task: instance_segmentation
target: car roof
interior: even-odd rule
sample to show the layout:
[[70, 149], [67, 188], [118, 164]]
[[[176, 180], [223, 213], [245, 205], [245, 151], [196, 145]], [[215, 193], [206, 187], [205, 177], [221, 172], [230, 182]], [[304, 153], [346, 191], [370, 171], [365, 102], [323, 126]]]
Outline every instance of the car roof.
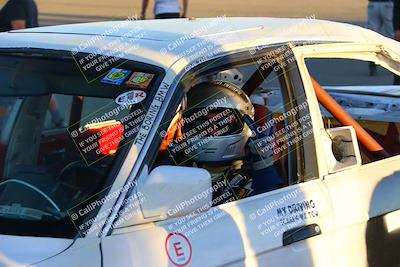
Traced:
[[[292, 42], [354, 42], [384, 44], [394, 45], [389, 39], [367, 29], [353, 25], [310, 18], [297, 19], [287, 18], [236, 18], [218, 17], [216, 18], [189, 19], [147, 20], [131, 20], [64, 25], [33, 28], [0, 34], [0, 48], [21, 47], [40, 48], [71, 51], [75, 49], [84, 47], [83, 51], [92, 53], [106, 47], [108, 43], [117, 40], [126, 40], [138, 45], [139, 49], [127, 52], [126, 58], [169, 68], [177, 60], [184, 57], [189, 62], [193, 60], [193, 53], [184, 52], [194, 48], [200, 49], [199, 42], [211, 44], [220, 47], [219, 51], [227, 52], [248, 47], [253, 47], [257, 45], [271, 45]], [[136, 37], [141, 32], [140, 38]]]

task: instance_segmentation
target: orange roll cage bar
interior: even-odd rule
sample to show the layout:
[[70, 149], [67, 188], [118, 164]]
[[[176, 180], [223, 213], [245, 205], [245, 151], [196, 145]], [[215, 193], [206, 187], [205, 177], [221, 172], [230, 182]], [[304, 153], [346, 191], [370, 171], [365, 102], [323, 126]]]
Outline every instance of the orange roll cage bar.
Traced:
[[352, 126], [355, 130], [358, 139], [363, 146], [375, 157], [379, 159], [390, 157], [390, 155], [360, 124], [356, 121], [335, 101], [321, 86], [316, 80], [311, 77], [311, 79], [315, 93], [320, 104], [330, 112], [335, 119], [339, 121], [343, 125], [348, 126]]

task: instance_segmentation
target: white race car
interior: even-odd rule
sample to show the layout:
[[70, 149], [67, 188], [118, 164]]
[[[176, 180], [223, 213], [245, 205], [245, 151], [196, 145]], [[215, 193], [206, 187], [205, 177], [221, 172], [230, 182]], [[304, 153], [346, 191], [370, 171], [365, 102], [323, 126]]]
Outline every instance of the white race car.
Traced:
[[[27, 29], [0, 34], [0, 266], [99, 266], [105, 267], [124, 266], [400, 266], [400, 87], [391, 85], [393, 76], [400, 75], [400, 44], [358, 26], [312, 19], [244, 18], [219, 17], [210, 19], [190, 19], [106, 22]], [[379, 66], [378, 76], [367, 76], [367, 62]]]

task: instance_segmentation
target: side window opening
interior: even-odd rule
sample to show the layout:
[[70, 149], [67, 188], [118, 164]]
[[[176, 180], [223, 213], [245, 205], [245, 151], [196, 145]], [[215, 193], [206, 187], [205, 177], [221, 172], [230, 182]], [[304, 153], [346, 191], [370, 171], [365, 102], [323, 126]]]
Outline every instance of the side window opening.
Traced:
[[169, 120], [163, 123], [159, 132], [162, 144], [150, 171], [156, 167], [164, 165], [172, 165], [203, 168], [210, 172], [214, 185], [221, 181], [227, 185], [213, 192], [213, 199], [220, 199], [212, 205], [217, 205], [271, 191], [299, 182], [296, 178], [288, 176], [296, 172], [287, 170], [296, 166], [296, 162], [289, 164], [288, 155], [297, 151], [290, 144], [292, 137], [289, 133], [300, 125], [290, 126], [288, 121], [284, 116], [289, 106], [285, 101], [282, 93], [284, 82], [281, 71], [273, 71], [263, 78], [263, 82], [249, 96], [241, 89], [255, 72], [259, 71], [262, 64], [249, 63], [198, 75], [186, 89], [187, 92], [176, 112]]
[[[311, 58], [306, 60], [306, 65], [311, 76], [358, 124], [362, 126], [373, 139], [391, 156], [400, 155], [400, 139], [399, 135], [400, 131], [400, 86], [396, 85], [398, 83], [399, 77], [388, 70], [372, 62], [348, 59], [326, 58]], [[333, 128], [342, 126], [338, 119], [321, 105], [320, 106], [325, 128]], [[369, 163], [377, 159], [360, 143], [362, 155], [362, 164]]]

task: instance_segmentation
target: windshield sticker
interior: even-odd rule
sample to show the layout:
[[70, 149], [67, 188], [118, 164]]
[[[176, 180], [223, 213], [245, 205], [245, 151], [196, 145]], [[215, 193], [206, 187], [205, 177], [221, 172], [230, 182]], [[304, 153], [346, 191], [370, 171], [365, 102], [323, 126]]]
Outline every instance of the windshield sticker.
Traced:
[[134, 144], [138, 144], [141, 146], [144, 144], [145, 140], [150, 132], [152, 128], [152, 126], [166, 96], [169, 89], [170, 85], [164, 82], [163, 82], [160, 88], [156, 94], [151, 104], [143, 121], [141, 128], [136, 137], [134, 141], [133, 140]]
[[126, 83], [129, 87], [133, 87], [141, 89], [147, 89], [155, 75], [141, 72], [134, 72], [131, 76]]
[[120, 85], [125, 81], [128, 76], [132, 71], [122, 69], [114, 68], [109, 71], [109, 72], [102, 80], [101, 82], [104, 83], [116, 85]]
[[137, 90], [133, 90], [124, 93], [118, 96], [115, 100], [116, 103], [120, 105], [128, 105], [137, 104], [141, 102], [146, 98], [146, 93], [143, 91]]

